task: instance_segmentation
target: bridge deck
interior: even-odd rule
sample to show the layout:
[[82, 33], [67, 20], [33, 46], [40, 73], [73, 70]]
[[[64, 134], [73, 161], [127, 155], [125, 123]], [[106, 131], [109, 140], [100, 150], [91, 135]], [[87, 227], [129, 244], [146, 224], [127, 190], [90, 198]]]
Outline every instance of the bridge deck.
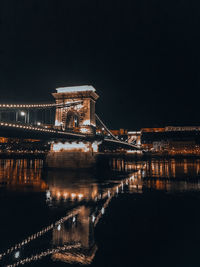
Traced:
[[103, 141], [103, 145], [114, 148], [120, 147], [121, 148], [139, 150], [139, 148], [135, 145], [133, 145], [123, 141], [110, 139], [102, 136], [94, 135], [87, 135], [80, 133], [69, 131], [62, 131], [54, 129], [48, 129], [43, 127], [27, 125], [28, 124], [21, 124], [4, 122], [0, 122], [0, 136], [18, 138], [36, 139], [43, 140], [53, 140], [57, 139], [70, 140], [96, 141], [95, 140]]
[[9, 123], [5, 122], [1, 122], [0, 125], [0, 136], [10, 137], [17, 138], [22, 138], [43, 139], [60, 139], [58, 138], [67, 139], [86, 139], [89, 137], [83, 134], [67, 131], [61, 131], [53, 129], [47, 129], [42, 127], [38, 127], [25, 124]]

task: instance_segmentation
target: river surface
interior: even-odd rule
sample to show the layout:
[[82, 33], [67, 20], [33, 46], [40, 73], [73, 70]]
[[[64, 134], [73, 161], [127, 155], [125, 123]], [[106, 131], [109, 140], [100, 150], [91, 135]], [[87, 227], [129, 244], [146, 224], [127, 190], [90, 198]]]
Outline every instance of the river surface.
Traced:
[[200, 265], [200, 159], [187, 159], [177, 160], [173, 159], [129, 162], [118, 159], [109, 159], [109, 165], [101, 165], [96, 170], [90, 171], [48, 171], [43, 169], [43, 161], [39, 159], [28, 160], [24, 159], [6, 160], [0, 159], [0, 266], [63, 266], [70, 267], [84, 265], [93, 267], [114, 266], [147, 266], [196, 267]]

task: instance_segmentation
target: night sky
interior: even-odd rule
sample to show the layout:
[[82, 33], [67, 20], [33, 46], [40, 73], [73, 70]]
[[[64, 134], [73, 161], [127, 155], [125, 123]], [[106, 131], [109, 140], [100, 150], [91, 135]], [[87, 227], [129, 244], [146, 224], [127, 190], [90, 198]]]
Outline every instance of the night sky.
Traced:
[[98, 114], [110, 129], [126, 128], [130, 130], [139, 129], [143, 127], [155, 127], [169, 125], [200, 125], [199, 110], [200, 97], [198, 93], [200, 86], [200, 5], [199, 1], [187, 0], [117, 0], [113, 1], [107, 0], [0, 0], [0, 103], [22, 103], [53, 102], [51, 94], [59, 86], [83, 85], [90, 84], [94, 86], [100, 96], [96, 108]]

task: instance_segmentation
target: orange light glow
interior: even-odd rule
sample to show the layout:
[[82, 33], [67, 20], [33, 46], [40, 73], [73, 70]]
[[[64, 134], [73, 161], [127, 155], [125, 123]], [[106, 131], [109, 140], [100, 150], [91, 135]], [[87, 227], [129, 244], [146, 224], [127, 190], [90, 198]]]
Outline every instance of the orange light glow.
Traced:
[[83, 198], [83, 194], [78, 194], [78, 198], [80, 199]]
[[60, 143], [53, 143], [52, 146], [52, 151], [56, 152], [67, 151], [76, 152], [74, 151], [87, 152], [91, 152], [93, 149], [93, 152], [98, 152], [98, 147], [99, 143], [97, 142], [93, 142], [92, 144], [88, 142], [89, 143], [79, 142], [73, 142], [71, 143], [67, 142], [63, 143], [59, 142]]
[[82, 142], [76, 143], [77, 142], [67, 143], [69, 142], [63, 143], [60, 142], [58, 143], [53, 144], [52, 150], [56, 152], [65, 151], [65, 150], [68, 151], [70, 150], [73, 151], [77, 150], [85, 152], [89, 152], [89, 148], [88, 144], [86, 144]]
[[75, 193], [71, 193], [71, 197], [73, 200], [76, 196], [76, 194]]

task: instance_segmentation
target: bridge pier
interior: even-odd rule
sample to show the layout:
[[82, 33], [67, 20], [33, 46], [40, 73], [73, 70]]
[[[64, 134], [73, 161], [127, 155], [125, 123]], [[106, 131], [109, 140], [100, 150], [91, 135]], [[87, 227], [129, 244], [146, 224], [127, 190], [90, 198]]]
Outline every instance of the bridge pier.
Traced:
[[51, 148], [47, 155], [46, 159], [45, 164], [47, 168], [64, 169], [78, 169], [91, 168], [95, 165], [96, 161], [96, 157], [98, 150], [98, 142], [84, 142], [80, 141], [82, 142], [63, 142], [65, 143], [59, 142], [55, 143], [55, 142], [51, 144]]

